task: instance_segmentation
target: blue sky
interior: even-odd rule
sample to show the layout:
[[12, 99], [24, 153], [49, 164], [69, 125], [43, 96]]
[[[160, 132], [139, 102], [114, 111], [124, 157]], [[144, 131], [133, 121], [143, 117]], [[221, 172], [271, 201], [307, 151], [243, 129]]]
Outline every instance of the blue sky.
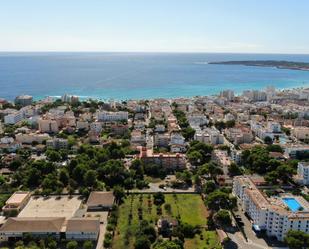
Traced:
[[0, 51], [139, 51], [202, 52], [285, 53], [309, 53], [309, 0], [304, 0], [2, 0], [0, 7]]

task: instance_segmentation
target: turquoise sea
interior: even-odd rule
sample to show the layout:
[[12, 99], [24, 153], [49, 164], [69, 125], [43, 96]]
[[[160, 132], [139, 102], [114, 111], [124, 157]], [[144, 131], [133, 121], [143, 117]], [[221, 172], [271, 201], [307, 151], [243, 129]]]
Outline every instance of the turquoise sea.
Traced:
[[260, 67], [252, 67], [233, 65], [209, 65], [207, 62], [233, 60], [283, 60], [309, 62], [309, 55], [246, 54], [179, 53], [66, 53], [4, 53], [0, 54], [0, 98], [13, 99], [17, 94], [32, 94], [36, 99], [48, 96], [60, 96], [65, 93], [77, 95], [83, 98], [118, 99], [141, 99], [146, 98], [209, 95], [217, 93], [224, 89], [233, 89], [239, 93], [247, 89], [261, 89], [271, 85], [278, 88], [309, 87], [309, 71], [302, 71]]

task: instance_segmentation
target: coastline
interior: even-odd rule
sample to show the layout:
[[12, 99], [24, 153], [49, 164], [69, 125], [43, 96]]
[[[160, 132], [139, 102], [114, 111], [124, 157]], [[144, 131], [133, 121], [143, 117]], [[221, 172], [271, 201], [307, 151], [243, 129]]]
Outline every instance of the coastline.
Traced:
[[[92, 100], [103, 101], [118, 101], [139, 100], [143, 100], [164, 99], [171, 99], [184, 98], [205, 97], [212, 97], [217, 96], [221, 93], [219, 92], [226, 90], [230, 90], [234, 91], [235, 95], [237, 96], [241, 95], [243, 91], [236, 91], [233, 89], [220, 89], [222, 90], [215, 92], [217, 93], [202, 95], [187, 95], [167, 97], [165, 96], [158, 96], [146, 98], [125, 98], [121, 99], [115, 98], [108, 98], [97, 96], [84, 96], [76, 95], [72, 93], [68, 92], [62, 94], [67, 94], [77, 96], [80, 100], [84, 101], [92, 99]], [[306, 84], [288, 88], [276, 88], [277, 91], [290, 91], [304, 89], [308, 89], [309, 87], [309, 83]], [[56, 99], [62, 98], [61, 97], [61, 95], [47, 95], [43, 96], [33, 96], [34, 101], [39, 101], [49, 97]], [[257, 90], [261, 91], [265, 89], [266, 88], [249, 88], [244, 90]]]

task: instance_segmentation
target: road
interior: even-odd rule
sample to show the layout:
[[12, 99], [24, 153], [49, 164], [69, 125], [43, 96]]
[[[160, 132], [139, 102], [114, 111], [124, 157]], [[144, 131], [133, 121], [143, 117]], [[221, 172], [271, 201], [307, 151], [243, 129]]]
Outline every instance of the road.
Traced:
[[100, 224], [100, 232], [98, 240], [97, 239], [97, 244], [96, 249], [103, 249], [104, 235], [105, 237], [106, 228], [106, 224]]

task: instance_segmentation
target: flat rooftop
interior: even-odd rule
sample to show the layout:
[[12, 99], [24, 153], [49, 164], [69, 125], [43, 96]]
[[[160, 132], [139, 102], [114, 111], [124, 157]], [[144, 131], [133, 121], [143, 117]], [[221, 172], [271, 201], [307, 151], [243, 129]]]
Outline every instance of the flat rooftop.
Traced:
[[55, 217], [62, 217], [69, 218], [73, 217], [75, 213], [81, 206], [82, 201], [79, 196], [75, 196], [71, 197], [67, 196], [63, 196], [59, 197], [60, 196], [40, 197], [32, 196], [28, 203], [24, 208], [19, 214], [18, 217], [50, 217], [48, 218]]
[[29, 194], [29, 192], [25, 191], [18, 191], [14, 193], [6, 202], [8, 204], [18, 204], [22, 202]]

